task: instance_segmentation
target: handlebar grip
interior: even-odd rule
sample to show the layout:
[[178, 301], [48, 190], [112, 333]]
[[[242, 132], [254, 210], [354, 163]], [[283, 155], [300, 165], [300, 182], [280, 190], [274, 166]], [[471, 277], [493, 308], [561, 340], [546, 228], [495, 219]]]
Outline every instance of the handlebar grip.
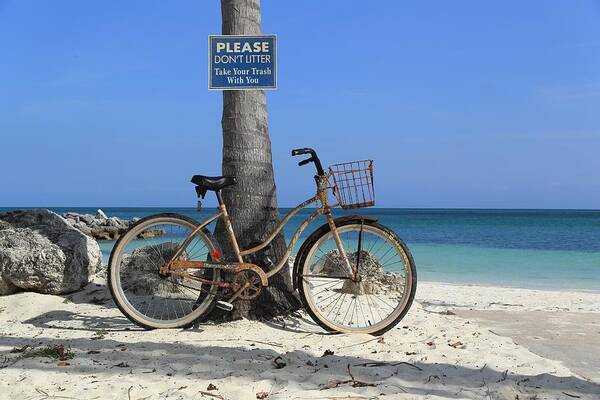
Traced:
[[299, 148], [297, 149], [293, 149], [291, 153], [292, 155], [293, 156], [302, 155], [310, 153], [313, 150], [309, 148]]
[[299, 162], [298, 165], [298, 166], [302, 166], [307, 164], [313, 161], [313, 158], [311, 157], [309, 158], [308, 158]]
[[298, 148], [291, 151], [292, 156], [302, 155], [310, 153], [311, 157], [300, 162], [298, 165], [301, 166], [305, 165], [310, 162], [314, 162], [317, 172], [319, 176], [325, 175], [320, 161], [314, 149], [310, 148]]

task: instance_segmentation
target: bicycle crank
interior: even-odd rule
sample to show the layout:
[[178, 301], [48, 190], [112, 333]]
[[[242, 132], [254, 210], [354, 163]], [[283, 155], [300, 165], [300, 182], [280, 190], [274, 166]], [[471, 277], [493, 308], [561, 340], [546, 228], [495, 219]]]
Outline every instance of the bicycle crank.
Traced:
[[243, 269], [235, 273], [232, 282], [232, 288], [234, 291], [233, 297], [241, 300], [252, 300], [258, 297], [262, 290], [263, 282], [261, 274], [252, 268], [246, 268], [248, 269]]

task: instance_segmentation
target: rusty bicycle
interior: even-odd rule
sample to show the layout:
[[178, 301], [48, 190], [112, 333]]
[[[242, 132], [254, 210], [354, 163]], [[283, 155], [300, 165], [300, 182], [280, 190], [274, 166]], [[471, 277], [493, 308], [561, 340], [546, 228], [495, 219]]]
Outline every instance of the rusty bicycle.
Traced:
[[[126, 317], [139, 326], [149, 329], [186, 327], [207, 316], [215, 306], [224, 310], [232, 310], [235, 301], [249, 301], [258, 297], [263, 289], [269, 285], [269, 278], [288, 265], [288, 260], [303, 230], [318, 217], [323, 216], [327, 222], [306, 237], [295, 256], [291, 273], [294, 285], [307, 312], [314, 321], [329, 332], [381, 334], [395, 326], [410, 309], [416, 290], [416, 271], [413, 259], [406, 245], [392, 230], [378, 223], [374, 217], [363, 215], [350, 215], [334, 218], [331, 210], [338, 206], [345, 209], [367, 207], [375, 205], [372, 159], [331, 165], [325, 172], [316, 153], [312, 148], [292, 149], [292, 156], [309, 155], [298, 165], [315, 164], [316, 194], [290, 211], [270, 235], [261, 243], [247, 249], [240, 249], [228, 212], [221, 195], [222, 190], [237, 183], [235, 177], [211, 177], [196, 175], [192, 178], [198, 196], [203, 198], [208, 191], [214, 192], [218, 201], [218, 212], [201, 223], [182, 215], [168, 213], [149, 216], [138, 221], [115, 244], [109, 260], [108, 283], [116, 304]], [[291, 238], [284, 256], [266, 272], [261, 266], [246, 262], [244, 258], [265, 248], [299, 211], [316, 202], [315, 212], [303, 221]], [[225, 261], [220, 246], [206, 226], [222, 218], [237, 261]], [[330, 190], [337, 200], [335, 204], [329, 202]]]

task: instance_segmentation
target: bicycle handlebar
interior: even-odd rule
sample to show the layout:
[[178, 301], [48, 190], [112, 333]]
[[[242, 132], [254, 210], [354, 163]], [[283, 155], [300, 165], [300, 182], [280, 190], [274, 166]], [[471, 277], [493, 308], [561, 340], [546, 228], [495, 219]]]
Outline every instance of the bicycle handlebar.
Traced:
[[306, 154], [311, 153], [311, 154], [315, 153], [313, 149], [309, 148], [296, 148], [298, 149], [293, 149], [291, 152], [292, 156], [294, 156]]
[[299, 162], [297, 165], [302, 166], [312, 162], [314, 163], [319, 176], [325, 175], [320, 161], [315, 151], [311, 148], [299, 148], [291, 150], [291, 155], [294, 156], [308, 154], [312, 155], [310, 157]]

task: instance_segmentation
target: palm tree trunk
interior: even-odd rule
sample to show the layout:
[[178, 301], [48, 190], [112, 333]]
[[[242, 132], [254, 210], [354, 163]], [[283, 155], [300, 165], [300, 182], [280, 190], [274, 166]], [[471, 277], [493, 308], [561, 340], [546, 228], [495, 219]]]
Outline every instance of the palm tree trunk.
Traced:
[[[223, 90], [223, 110], [222, 119], [223, 141], [223, 156], [222, 165], [223, 175], [236, 176], [238, 184], [223, 190], [223, 199], [228, 209], [239, 244], [242, 249], [263, 241], [274, 229], [280, 220], [277, 205], [276, 191], [272, 164], [271, 145], [269, 136], [265, 93], [261, 90]], [[227, 319], [243, 317], [252, 318], [263, 318], [284, 314], [299, 308], [300, 304], [292, 287], [289, 269], [285, 266], [281, 271], [270, 279], [269, 286], [256, 300], [249, 302], [238, 301], [235, 305], [234, 312], [219, 317]], [[260, 34], [260, 0], [221, 0], [222, 24], [222, 33], [226, 35], [253, 35]], [[275, 263], [284, 255], [286, 247], [284, 238], [281, 234], [276, 237], [271, 246], [246, 260], [269, 270], [269, 260]], [[221, 244], [224, 255], [227, 259], [236, 260], [223, 223], [216, 226], [216, 236]]]

